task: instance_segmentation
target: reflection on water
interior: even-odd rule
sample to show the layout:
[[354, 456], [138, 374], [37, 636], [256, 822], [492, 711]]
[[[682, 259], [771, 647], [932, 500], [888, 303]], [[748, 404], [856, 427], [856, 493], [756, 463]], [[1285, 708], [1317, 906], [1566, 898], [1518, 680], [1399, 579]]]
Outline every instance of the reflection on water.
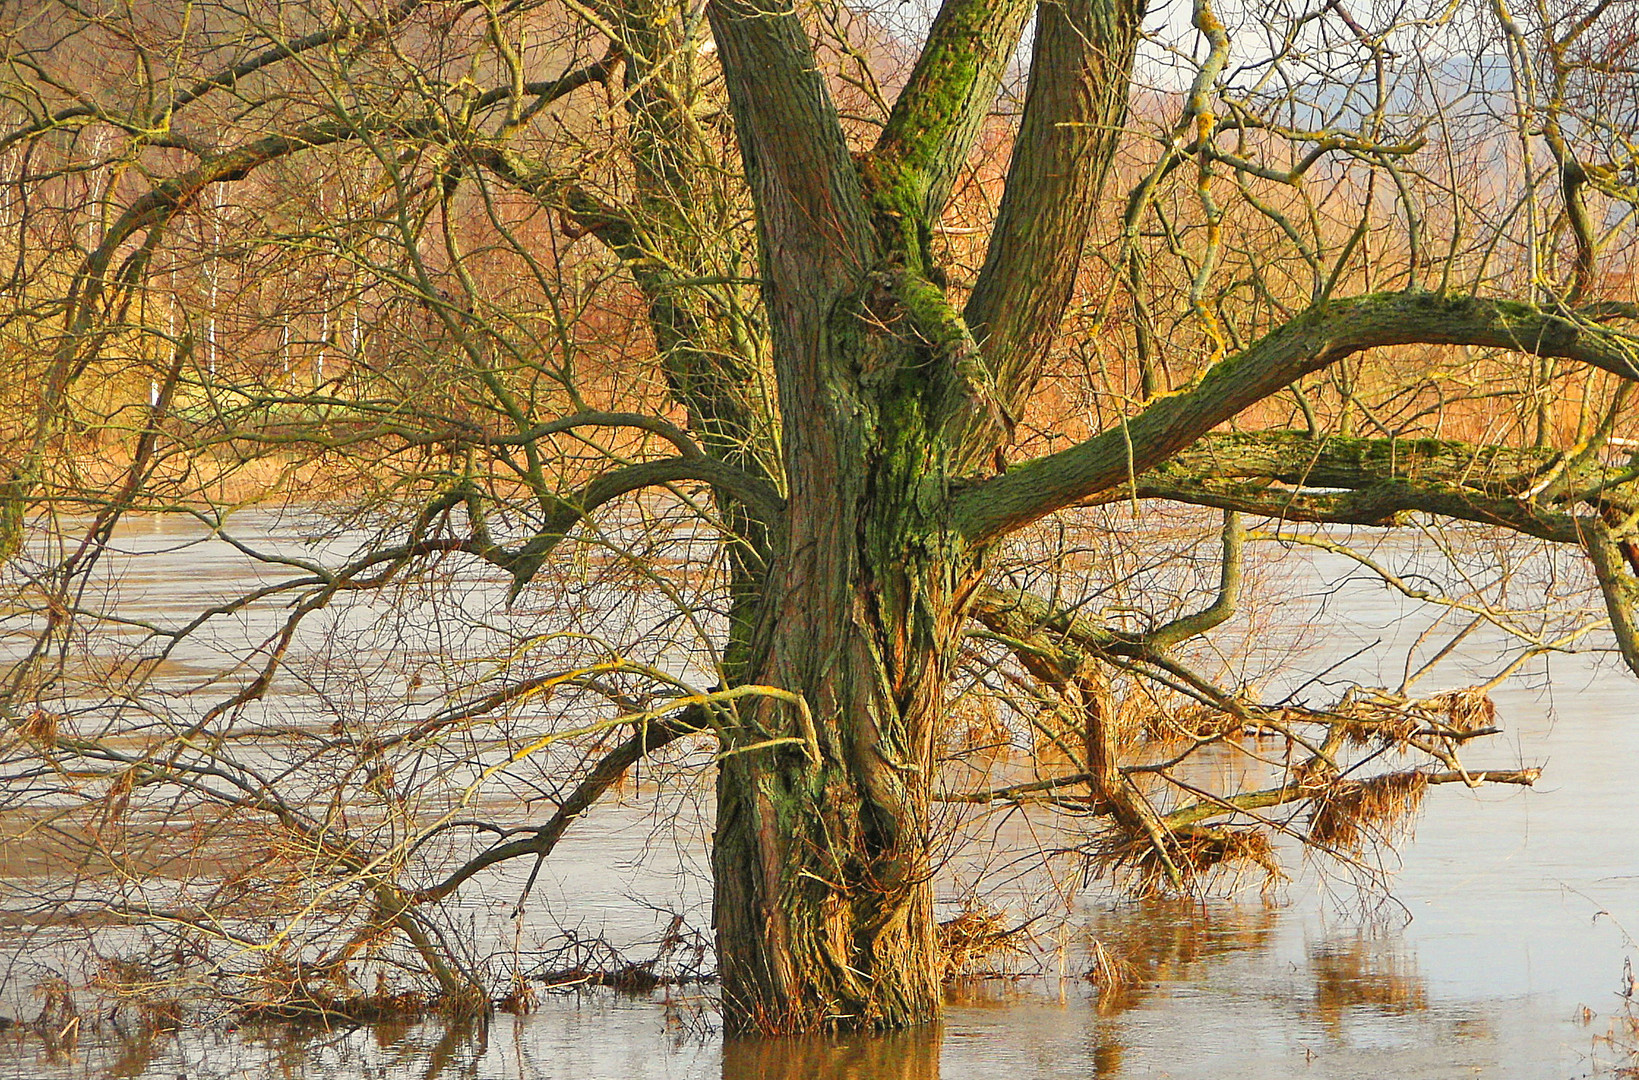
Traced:
[[728, 1041], [671, 1017], [653, 1001], [616, 998], [607, 992], [562, 999], [530, 1018], [498, 1014], [490, 1021], [459, 1025], [438, 1022], [330, 1030], [270, 1028], [108, 1036], [72, 1055], [36, 1053], [37, 1046], [16, 1039], [0, 1046], [0, 1076], [220, 1080], [280, 1077], [290, 1080], [568, 1080], [1023, 1080], [1027, 1078], [1272, 1077], [1617, 1077], [1622, 1064], [1634, 1064], [1624, 1043], [1608, 1043], [1604, 1021], [1579, 1030], [1574, 1043], [1542, 1042], [1524, 1007], [1499, 1002], [1488, 1013], [1427, 1007], [1426, 991], [1378, 968], [1368, 949], [1317, 961], [1328, 972], [1314, 982], [1315, 1017], [1293, 1017], [1288, 999], [1250, 994], [1233, 980], [1217, 1002], [1211, 989], [1162, 991], [1151, 1003], [1122, 1016], [1102, 1016], [1085, 995], [999, 990], [986, 1002], [960, 993], [944, 1026], [886, 1036]]
[[1138, 1006], [1162, 987], [1203, 977], [1205, 967], [1234, 953], [1269, 949], [1280, 912], [1274, 907], [1260, 903], [1246, 905], [1159, 898], [1096, 907], [1087, 923], [1088, 979], [1097, 985], [1096, 1006], [1102, 1015], [1115, 1015]]
[[1314, 980], [1314, 1010], [1333, 1038], [1341, 1037], [1344, 1017], [1351, 1008], [1366, 1007], [1388, 1015], [1403, 1015], [1428, 1009], [1428, 988], [1416, 969], [1415, 958], [1395, 948], [1383, 939], [1362, 935], [1350, 939], [1322, 944], [1310, 949], [1309, 970]]
[[1071, 962], [1063, 979], [979, 979], [951, 984], [943, 1025], [885, 1036], [723, 1041], [713, 1028], [710, 998], [677, 990], [625, 996], [605, 989], [547, 996], [538, 1012], [524, 1017], [501, 1013], [465, 1024], [437, 1021], [340, 1028], [225, 1025], [177, 1032], [107, 1030], [74, 1053], [51, 1052], [36, 1039], [13, 1039], [10, 1061], [0, 1047], [0, 1077], [238, 1080], [274, 1076], [297, 1080], [615, 1080], [995, 1080], [1180, 1077], [1222, 1078], [1343, 1077], [1403, 1078], [1620, 1076], [1629, 1043], [1608, 1039], [1615, 1030], [1639, 1034], [1618, 1005], [1605, 1018], [1547, 1018], [1533, 999], [1452, 1000], [1433, 989], [1401, 933], [1353, 931], [1306, 942], [1304, 912], [1259, 905], [1152, 903], [1109, 905], [1090, 913], [1087, 929], [1123, 952], [1131, 978], [1114, 996], [1077, 977]]
[[794, 1038], [767, 1040], [728, 1040], [722, 1047], [722, 1080], [939, 1080], [943, 1031], [935, 1026], [925, 1030], [865, 1038]]
[[1088, 923], [1088, 933], [1137, 968], [1144, 984], [1168, 983], [1200, 976], [1202, 966], [1234, 953], [1265, 950], [1272, 945], [1281, 909], [1261, 903], [1201, 902], [1185, 900], [1153, 899], [1124, 904], [1109, 905], [1096, 909]]

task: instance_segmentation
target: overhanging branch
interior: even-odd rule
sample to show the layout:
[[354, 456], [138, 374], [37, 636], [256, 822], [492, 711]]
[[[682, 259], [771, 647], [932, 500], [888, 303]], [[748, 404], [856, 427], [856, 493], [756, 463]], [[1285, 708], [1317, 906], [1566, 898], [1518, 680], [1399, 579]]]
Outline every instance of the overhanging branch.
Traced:
[[966, 489], [953, 499], [953, 521], [971, 543], [988, 542], [1087, 497], [1125, 485], [1177, 454], [1222, 422], [1305, 375], [1367, 348], [1407, 344], [1462, 345], [1503, 349], [1582, 362], [1628, 379], [1639, 379], [1639, 338], [1573, 317], [1510, 302], [1419, 293], [1391, 293], [1319, 303], [1237, 355], [1217, 364], [1189, 389], [1158, 399], [1130, 420], [1070, 448], [1014, 467], [1007, 473]]
[[1639, 469], [1603, 463], [1588, 448], [1568, 454], [1539, 449], [1488, 446], [1433, 439], [1312, 439], [1295, 432], [1212, 434], [1139, 478], [1132, 491], [1138, 496], [1246, 512], [1283, 521], [1389, 526], [1411, 512], [1508, 528], [1546, 541], [1582, 546], [1589, 556], [1623, 660], [1639, 675]]
[[532, 831], [529, 836], [497, 845], [466, 862], [438, 884], [411, 894], [412, 903], [419, 904], [434, 902], [450, 895], [466, 881], [487, 868], [515, 858], [534, 856], [541, 860], [549, 855], [568, 827], [583, 814], [640, 759], [681, 737], [706, 729], [706, 719], [702, 707], [692, 705], [675, 719], [654, 721], [640, 725], [632, 735], [598, 761], [544, 825]]
[[1394, 525], [1409, 511], [1508, 528], [1557, 543], [1582, 543], [1585, 518], [1572, 512], [1578, 504], [1629, 512], [1639, 504], [1639, 477], [1632, 469], [1605, 464], [1589, 453], [1567, 455], [1542, 449], [1494, 446], [1428, 438], [1405, 439], [1313, 438], [1301, 432], [1212, 433], [1139, 477], [1133, 489], [1109, 492], [1109, 498], [1153, 498], [1241, 511], [1278, 520], [1380, 526]]

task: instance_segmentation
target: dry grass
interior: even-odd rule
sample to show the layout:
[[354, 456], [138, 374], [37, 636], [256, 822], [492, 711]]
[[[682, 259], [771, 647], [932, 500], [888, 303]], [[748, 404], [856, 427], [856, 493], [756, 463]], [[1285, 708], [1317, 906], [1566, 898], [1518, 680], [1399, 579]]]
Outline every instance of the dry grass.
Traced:
[[[1258, 827], [1235, 828], [1194, 827], [1174, 832], [1177, 847], [1170, 853], [1174, 862], [1187, 881], [1203, 882], [1219, 869], [1254, 866], [1263, 872], [1263, 885], [1268, 888], [1285, 878], [1273, 845], [1265, 831]], [[1159, 865], [1148, 868], [1151, 875], [1159, 870]]]
[[399, 991], [388, 993], [337, 994], [302, 986], [284, 1000], [242, 1003], [238, 1011], [245, 1023], [265, 1023], [269, 1022], [335, 1024], [372, 1024], [414, 1021], [436, 1014], [464, 1015], [480, 1010], [487, 1002], [454, 1002], [416, 991]]
[[682, 916], [677, 915], [655, 941], [639, 943], [632, 948], [652, 947], [653, 953], [644, 959], [634, 959], [628, 949], [621, 949], [599, 935], [585, 936], [568, 929], [562, 932], [559, 945], [543, 954], [539, 963], [525, 978], [552, 991], [569, 991], [599, 986], [623, 993], [642, 995], [663, 987], [705, 983], [716, 979], [712, 942], [698, 930], [687, 927]]
[[1613, 1075], [1626, 1080], [1639, 1080], [1639, 980], [1635, 974], [1631, 957], [1624, 959], [1621, 991], [1623, 1003], [1620, 1013], [1612, 1017], [1608, 1033], [1602, 1039], [1623, 1058], [1612, 1067]]
[[1019, 959], [1030, 955], [1024, 926], [1009, 926], [1005, 912], [969, 900], [956, 916], [939, 924], [938, 941], [945, 979], [995, 974], [1006, 969], [1006, 961]]
[[1445, 729], [1459, 735], [1494, 728], [1498, 716], [1495, 703], [1484, 689], [1476, 686], [1442, 692], [1420, 700], [1397, 699], [1387, 695], [1356, 701], [1348, 711], [1350, 720], [1356, 721], [1348, 730], [1349, 740], [1356, 745], [1378, 744], [1403, 746], [1419, 733], [1427, 735], [1430, 728]]
[[[1266, 890], [1287, 879], [1272, 842], [1263, 828], [1193, 825], [1171, 831], [1163, 837], [1165, 859], [1145, 831], [1113, 828], [1086, 852], [1092, 867], [1099, 874], [1131, 874], [1131, 891], [1140, 896], [1159, 896], [1181, 891], [1190, 895], [1206, 891], [1222, 871], [1240, 872], [1250, 867], [1261, 872], [1260, 886]], [[1176, 886], [1168, 869], [1168, 861], [1181, 878]]]
[[977, 695], [968, 695], [957, 702], [950, 710], [945, 749], [946, 755], [978, 755], [984, 758], [998, 758], [1007, 756], [1013, 750], [1013, 733], [1001, 719], [998, 704], [994, 698]]
[[461, 1019], [485, 1012], [492, 1004], [482, 988], [469, 981], [457, 989], [445, 990], [390, 978], [386, 969], [376, 968], [373, 989], [361, 985], [368, 976], [341, 964], [319, 969], [275, 955], [265, 959], [256, 971], [243, 973], [238, 990], [230, 997], [234, 1013], [245, 1023], [350, 1024], [406, 1023], [433, 1016]]
[[1485, 691], [1477, 686], [1443, 692], [1423, 700], [1420, 704], [1424, 709], [1445, 716], [1448, 727], [1461, 732], [1470, 732], [1494, 726], [1497, 718], [1496, 704]]
[[1358, 853], [1372, 842], [1389, 839], [1407, 830], [1422, 801], [1428, 781], [1420, 771], [1386, 773], [1363, 781], [1337, 780], [1315, 800], [1310, 820], [1309, 837], [1311, 842], [1338, 851]]
[[535, 1011], [540, 1001], [540, 995], [534, 983], [521, 975], [515, 975], [506, 994], [496, 1001], [496, 1005], [501, 1011], [516, 1015], [527, 1015]]
[[[1610, 1075], [1621, 1080], [1639, 1080], [1639, 1009], [1635, 1003], [1637, 999], [1629, 997], [1625, 1000], [1620, 1012], [1611, 1017], [1607, 1032], [1594, 1038], [1596, 1053], [1601, 1043], [1616, 1055], [1615, 1059], [1609, 1062]], [[1585, 1023], [1592, 1020], [1594, 1014], [1584, 1006]]]

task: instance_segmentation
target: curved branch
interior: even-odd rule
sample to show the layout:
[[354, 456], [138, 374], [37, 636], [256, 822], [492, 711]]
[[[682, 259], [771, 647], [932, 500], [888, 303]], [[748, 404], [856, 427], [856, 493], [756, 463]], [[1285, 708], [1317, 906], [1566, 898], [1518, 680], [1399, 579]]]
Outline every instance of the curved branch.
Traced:
[[1503, 349], [1582, 362], [1629, 379], [1639, 379], [1639, 338], [1524, 304], [1423, 293], [1391, 293], [1322, 302], [1210, 370], [1190, 389], [1159, 398], [1130, 420], [1070, 448], [1014, 467], [1007, 473], [964, 490], [953, 499], [953, 521], [970, 542], [986, 543], [1087, 497], [1127, 483], [1181, 451], [1216, 426], [1301, 377], [1365, 349], [1404, 344], [1465, 345]]
[[472, 877], [490, 867], [512, 859], [532, 855], [542, 859], [548, 856], [571, 823], [582, 815], [640, 759], [683, 736], [705, 730], [707, 725], [704, 708], [691, 705], [675, 719], [648, 722], [639, 726], [637, 731], [598, 762], [545, 824], [533, 830], [528, 837], [499, 844], [468, 861], [438, 884], [411, 894], [411, 903], [422, 904], [443, 899]]
[[484, 445], [519, 445], [532, 442], [550, 435], [569, 431], [581, 427], [628, 427], [649, 432], [671, 443], [683, 458], [700, 458], [705, 454], [688, 432], [659, 417], [639, 413], [594, 411], [573, 414], [540, 425], [515, 435], [482, 439]]
[[784, 510], [784, 501], [770, 483], [716, 459], [703, 456], [670, 458], [624, 466], [593, 479], [570, 499], [561, 499], [537, 533], [516, 552], [490, 558], [514, 576], [508, 600], [514, 599], [571, 530], [595, 509], [623, 495], [647, 487], [690, 480], [703, 482], [731, 494], [755, 519], [772, 530], [779, 529]]
[[729, 492], [760, 521], [771, 528], [778, 527], [784, 508], [784, 501], [769, 483], [714, 458], [689, 456], [665, 459], [622, 467], [591, 481], [575, 499], [572, 509], [577, 518], [619, 496], [643, 487], [688, 480], [700, 481]]
[[1632, 543], [1622, 544], [1602, 520], [1592, 519], [1585, 524], [1585, 546], [1605, 600], [1609, 617], [1623, 660], [1635, 674], [1639, 674], [1639, 591], [1639, 581], [1632, 569], [1627, 547], [1631, 549]]
[[1237, 609], [1241, 592], [1244, 555], [1245, 527], [1238, 512], [1229, 509], [1224, 515], [1219, 591], [1209, 606], [1196, 613], [1179, 617], [1144, 635], [1143, 640], [1148, 647], [1162, 650], [1211, 631], [1233, 617]]
[[968, 613], [1007, 643], [1026, 666], [1048, 681], [1062, 682], [1082, 669], [1091, 654], [1116, 655], [1145, 660], [1189, 639], [1208, 633], [1235, 615], [1241, 591], [1245, 530], [1239, 514], [1231, 510], [1224, 515], [1219, 589], [1212, 602], [1203, 610], [1177, 618], [1147, 632], [1135, 633], [1112, 630], [1070, 610], [1058, 608], [1044, 598], [1022, 589], [1005, 591], [988, 586], [978, 591]]
[[[171, 118], [175, 113], [217, 89], [232, 89], [242, 79], [277, 63], [334, 43], [351, 39], [364, 42], [380, 38], [420, 8], [425, 0], [405, 0], [380, 16], [363, 24], [344, 20], [337, 26], [287, 41], [281, 41], [212, 76], [195, 81], [166, 102], [142, 127], [153, 127], [150, 142], [163, 143]], [[132, 123], [111, 118], [92, 104], [81, 104], [62, 109], [0, 137], [0, 152], [23, 139], [48, 132], [72, 121], [102, 119], [126, 128]]]

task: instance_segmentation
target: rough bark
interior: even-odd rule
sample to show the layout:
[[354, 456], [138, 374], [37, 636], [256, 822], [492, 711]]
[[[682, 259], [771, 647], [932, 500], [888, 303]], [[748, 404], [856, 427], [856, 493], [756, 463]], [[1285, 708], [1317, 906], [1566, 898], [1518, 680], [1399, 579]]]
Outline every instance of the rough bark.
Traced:
[[1020, 414], [1057, 332], [1072, 294], [1097, 203], [1125, 117], [1136, 38], [1144, 10], [1141, 0], [1069, 0], [1040, 4], [1025, 109], [984, 264], [964, 313], [990, 362], [1001, 399], [1013, 415]]
[[[824, 1027], [892, 1028], [929, 1019], [939, 1012], [939, 975], [930, 887], [927, 807], [934, 734], [959, 623], [959, 609], [975, 570], [941, 516], [944, 477], [923, 389], [883, 395], [857, 393], [857, 383], [829, 383], [828, 398], [851, 406], [829, 424], [819, 461], [787, 453], [790, 489], [783, 547], [765, 586], [758, 681], [798, 691], [810, 707], [814, 753], [751, 748], [774, 737], [809, 734], [789, 707], [767, 702], [745, 712], [729, 739], [720, 775], [714, 859], [717, 928], [726, 1017], [731, 1030], [795, 1031]], [[915, 350], [912, 346], [841, 333], [822, 368], [847, 368], [846, 360]]]
[[[938, 1016], [940, 993], [927, 829], [933, 738], [965, 599], [979, 567], [945, 520], [954, 438], [975, 391], [977, 357], [959, 317], [929, 278], [924, 238], [989, 99], [1006, 50], [996, 34], [1016, 32], [1020, 11], [953, 1], [934, 26], [933, 41], [951, 55], [922, 64], [880, 147], [855, 167], [795, 13], [769, 5], [719, 1], [710, 11], [757, 214], [783, 421], [782, 452], [788, 491], [781, 548], [764, 587], [756, 679], [803, 695], [808, 716], [767, 700], [745, 710], [725, 741], [714, 852], [715, 912], [727, 1027], [733, 1032], [902, 1027]], [[756, 746], [791, 733], [803, 736], [811, 751]]]

